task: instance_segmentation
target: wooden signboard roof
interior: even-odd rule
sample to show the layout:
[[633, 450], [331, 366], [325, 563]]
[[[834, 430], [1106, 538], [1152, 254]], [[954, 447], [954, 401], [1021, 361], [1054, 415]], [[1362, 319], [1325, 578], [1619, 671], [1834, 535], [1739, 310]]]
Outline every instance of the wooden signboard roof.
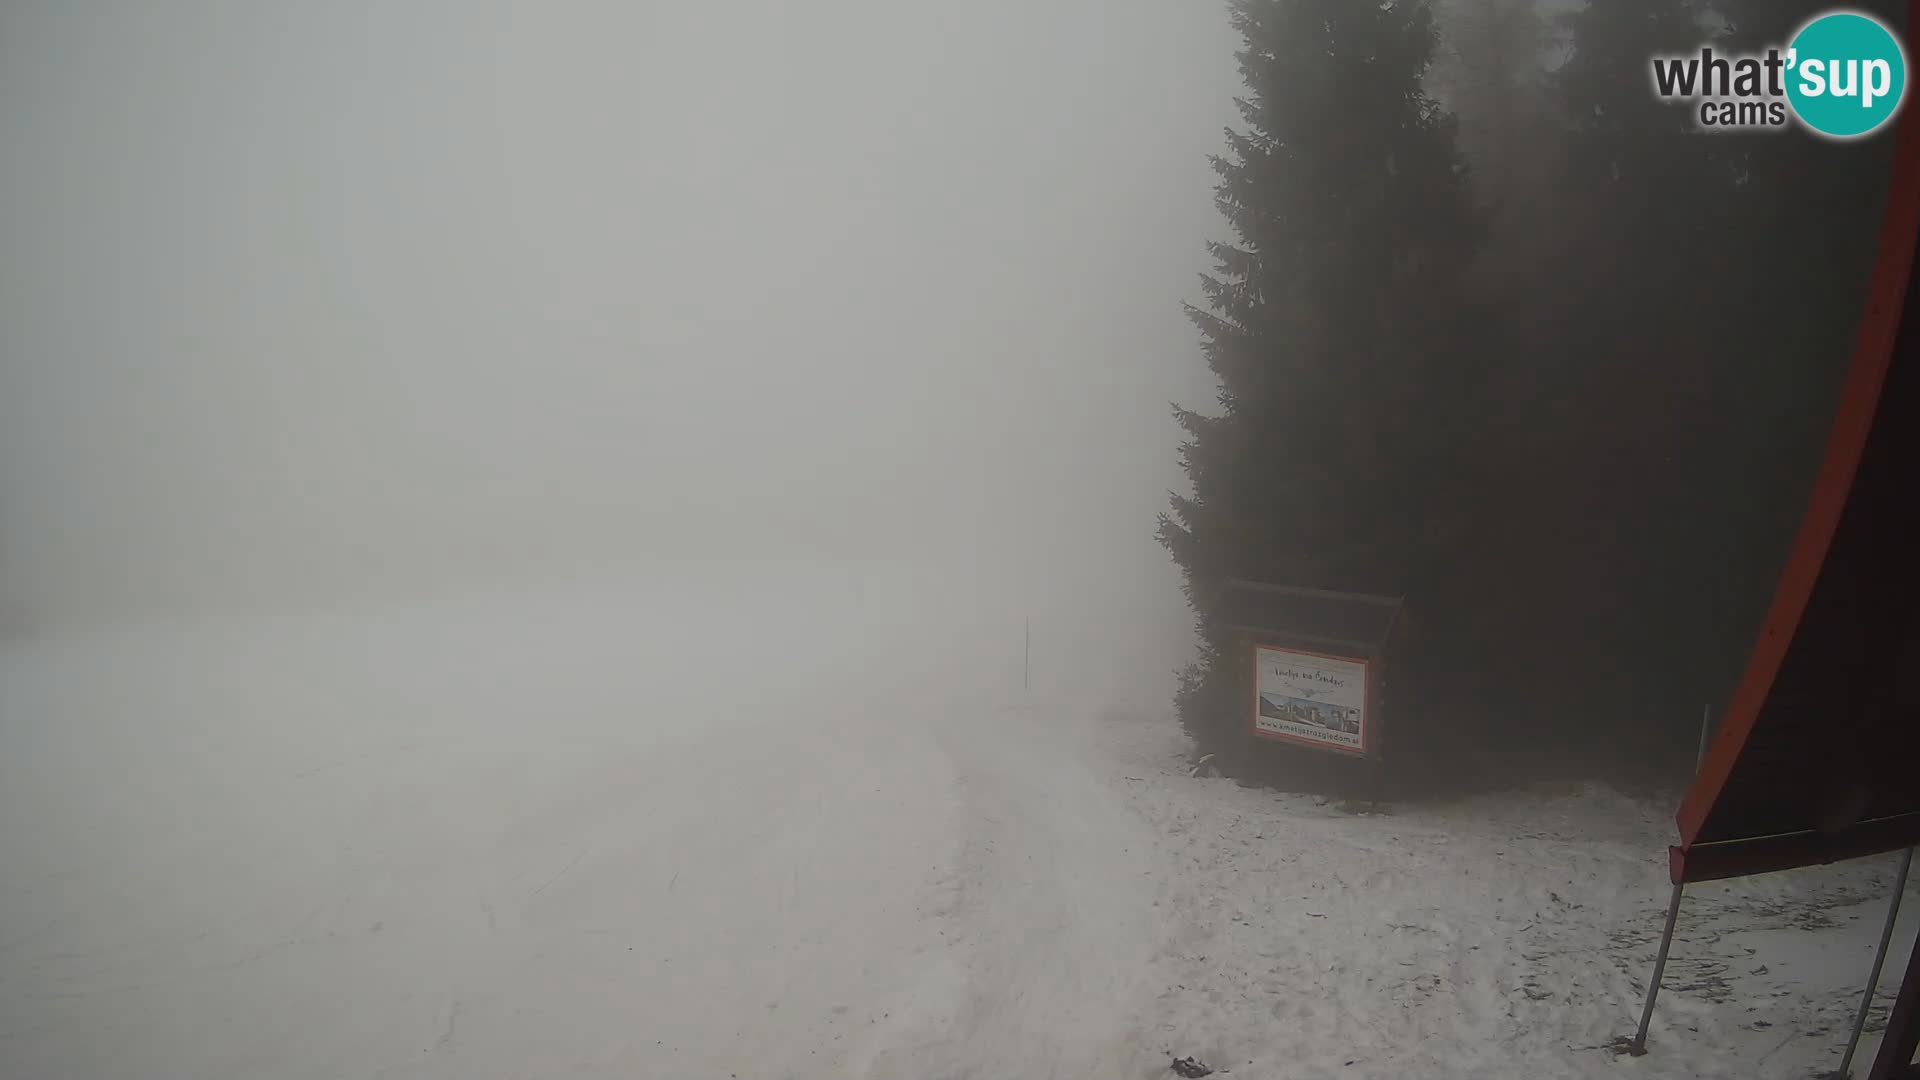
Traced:
[[1385, 643], [1401, 610], [1400, 599], [1235, 580], [1224, 584], [1218, 615], [1227, 626], [1257, 634], [1268, 634], [1371, 652]]

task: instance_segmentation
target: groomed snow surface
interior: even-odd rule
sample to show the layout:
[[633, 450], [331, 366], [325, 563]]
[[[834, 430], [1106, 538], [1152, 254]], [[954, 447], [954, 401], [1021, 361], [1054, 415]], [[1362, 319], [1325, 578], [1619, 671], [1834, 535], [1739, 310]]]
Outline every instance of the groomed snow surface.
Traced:
[[1669, 801], [1637, 802], [1600, 787], [1529, 791], [1372, 814], [1192, 775], [1164, 701], [1170, 678], [1152, 642], [1053, 610], [1036, 619], [1031, 689], [1021, 690], [1021, 602], [939, 584], [923, 575], [846, 570], [767, 580], [599, 583], [391, 611], [143, 626], [10, 642], [0, 650], [0, 1076], [27, 1078], [673, 1077], [1090, 1078], [1170, 1076], [1169, 1057], [1193, 1055], [1231, 1077], [1810, 1077], [1835, 1066], [1891, 887], [1890, 859], [1695, 888], [1686, 904], [1648, 1057], [1617, 1057], [1605, 1044], [1633, 1029], [1664, 910]]

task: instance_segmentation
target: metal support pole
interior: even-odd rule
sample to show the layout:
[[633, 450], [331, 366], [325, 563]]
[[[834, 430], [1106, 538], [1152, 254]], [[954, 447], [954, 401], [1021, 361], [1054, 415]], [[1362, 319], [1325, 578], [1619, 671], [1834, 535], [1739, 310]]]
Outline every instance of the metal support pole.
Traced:
[[1890, 944], [1914, 854], [1914, 849], [1909, 847], [1904, 854], [1890, 902], [1886, 920], [1854, 1024], [1839, 1068], [1833, 1076], [1843, 1079], [1850, 1076], [1850, 1066], [1865, 1025]]
[[1869, 1080], [1911, 1080], [1914, 1073], [1913, 1062], [1920, 1049], [1920, 946], [1910, 950], [1887, 1020], [1886, 1028], [1868, 1075]]
[[1684, 884], [1676, 882], [1673, 887], [1660, 946], [1637, 1033], [1628, 1050], [1634, 1057], [1646, 1054], [1646, 1042], [1657, 996], [1661, 986], [1684, 889]]
[[1703, 708], [1703, 716], [1696, 765], [1696, 774], [1704, 763], [1704, 759], [1710, 743], [1711, 721], [1711, 704], [1705, 704]]
[[1030, 683], [1030, 657], [1031, 623], [1030, 616], [1025, 619], [1023, 645], [1023, 691], [1029, 689]]

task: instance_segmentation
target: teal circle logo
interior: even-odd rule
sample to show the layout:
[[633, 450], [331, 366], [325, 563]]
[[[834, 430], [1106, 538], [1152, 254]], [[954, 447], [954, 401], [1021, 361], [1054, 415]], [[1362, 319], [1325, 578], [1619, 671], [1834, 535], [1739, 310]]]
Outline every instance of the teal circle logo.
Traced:
[[1786, 93], [1792, 108], [1803, 124], [1819, 134], [1840, 139], [1862, 136], [1881, 128], [1898, 111], [1906, 88], [1906, 56], [1899, 40], [1877, 19], [1861, 13], [1838, 11], [1819, 16], [1805, 25], [1789, 44]]

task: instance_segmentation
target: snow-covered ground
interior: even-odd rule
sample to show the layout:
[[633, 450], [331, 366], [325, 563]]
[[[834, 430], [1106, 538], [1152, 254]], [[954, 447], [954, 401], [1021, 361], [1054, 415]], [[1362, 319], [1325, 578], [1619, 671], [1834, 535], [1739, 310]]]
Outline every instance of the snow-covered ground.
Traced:
[[412, 609], [142, 627], [11, 643], [0, 650], [0, 1076], [75, 1078], [610, 1077], [1142, 1077], [1167, 1075], [1169, 1055], [1195, 1055], [1233, 1077], [1807, 1077], [1836, 1060], [1880, 920], [1892, 865], [1886, 859], [1694, 890], [1646, 1058], [1618, 1058], [1603, 1045], [1633, 1027], [1663, 908], [1667, 810], [1596, 789], [1540, 790], [1371, 815], [1192, 775], [1162, 701], [1169, 680], [1155, 634], [1119, 635], [1111, 617], [1074, 625], [1055, 608], [1036, 618], [1032, 688], [1022, 691], [1020, 601], [903, 569], [839, 568], [801, 574], [584, 584]]
[[[1114, 723], [1137, 763], [1130, 805], [1157, 835], [1159, 903], [1173, 914], [1158, 948], [1158, 999], [1147, 1015], [1151, 1043], [1256, 1077], [1776, 1077], [1807, 1080], [1836, 1066], [1883, 921], [1897, 858], [1690, 887], [1645, 1058], [1617, 1057], [1608, 1044], [1635, 1029], [1669, 894], [1663, 853], [1673, 837], [1669, 800], [1640, 804], [1603, 787], [1547, 788], [1357, 816], [1313, 797], [1278, 795], [1183, 775], [1179, 742], [1146, 716]], [[1911, 947], [1918, 913], [1906, 908], [1894, 954]], [[1895, 973], [1869, 1022], [1870, 1033], [1883, 1023]], [[1863, 1041], [1856, 1063], [1870, 1062], [1876, 1038]]]

